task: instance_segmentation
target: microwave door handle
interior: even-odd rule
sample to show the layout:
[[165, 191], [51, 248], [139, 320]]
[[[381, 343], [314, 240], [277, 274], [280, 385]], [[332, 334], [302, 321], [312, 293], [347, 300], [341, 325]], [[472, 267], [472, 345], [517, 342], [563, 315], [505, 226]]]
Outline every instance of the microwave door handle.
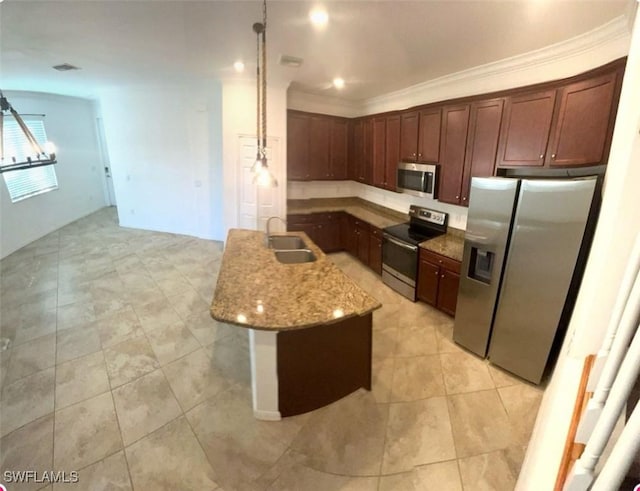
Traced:
[[412, 251], [416, 251], [417, 250], [417, 246], [412, 246], [396, 240], [392, 238], [388, 235], [384, 235], [384, 238], [390, 242], [398, 246]]
[[427, 191], [426, 184], [427, 184], [425, 181], [427, 176], [427, 172], [422, 172], [421, 175], [421, 192], [425, 192]]

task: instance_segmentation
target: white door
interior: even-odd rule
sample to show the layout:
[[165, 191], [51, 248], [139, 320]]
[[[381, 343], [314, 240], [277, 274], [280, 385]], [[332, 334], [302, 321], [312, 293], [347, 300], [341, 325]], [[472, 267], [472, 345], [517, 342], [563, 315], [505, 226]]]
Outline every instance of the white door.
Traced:
[[[239, 136], [240, 149], [239, 190], [239, 208], [238, 227], [248, 229], [265, 230], [267, 219], [272, 216], [280, 216], [280, 209], [278, 197], [278, 188], [259, 188], [253, 181], [251, 170], [256, 158], [256, 142], [255, 137]], [[280, 142], [278, 138], [268, 138], [266, 151], [269, 167], [277, 177], [280, 165], [279, 152], [279, 146]], [[273, 229], [278, 230], [278, 226], [274, 223]], [[287, 183], [278, 182], [279, 187]]]
[[109, 206], [116, 206], [116, 200], [112, 176], [111, 173], [110, 162], [104, 132], [103, 123], [101, 118], [97, 118], [96, 121], [97, 132], [100, 157], [104, 174], [104, 179], [106, 190], [105, 197]]

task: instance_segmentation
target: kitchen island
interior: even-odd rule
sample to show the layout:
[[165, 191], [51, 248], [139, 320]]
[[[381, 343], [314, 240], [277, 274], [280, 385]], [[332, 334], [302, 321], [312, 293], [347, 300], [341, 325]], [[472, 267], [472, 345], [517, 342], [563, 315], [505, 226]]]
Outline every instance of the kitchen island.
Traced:
[[228, 235], [210, 313], [216, 320], [249, 329], [254, 417], [260, 419], [273, 420], [310, 411], [339, 399], [360, 388], [371, 389], [371, 339], [372, 313], [381, 304], [361, 289], [349, 278], [302, 232], [288, 232], [300, 237], [315, 256], [314, 261], [295, 264], [282, 263], [276, 257], [275, 250], [267, 247], [264, 233], [250, 230], [232, 229]]

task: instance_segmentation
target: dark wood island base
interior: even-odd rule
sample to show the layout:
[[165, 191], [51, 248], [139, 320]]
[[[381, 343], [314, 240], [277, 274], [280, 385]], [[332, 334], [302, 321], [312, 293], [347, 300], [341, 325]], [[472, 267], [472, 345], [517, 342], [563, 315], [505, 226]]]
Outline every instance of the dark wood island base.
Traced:
[[297, 330], [277, 332], [277, 365], [279, 410], [282, 417], [297, 415], [325, 406], [361, 388], [371, 390], [372, 342], [372, 313], [361, 316], [351, 317], [335, 323]]

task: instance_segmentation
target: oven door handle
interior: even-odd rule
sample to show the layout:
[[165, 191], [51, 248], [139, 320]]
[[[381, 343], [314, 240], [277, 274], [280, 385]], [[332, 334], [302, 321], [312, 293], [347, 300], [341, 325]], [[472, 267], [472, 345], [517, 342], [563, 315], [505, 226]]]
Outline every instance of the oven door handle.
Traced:
[[419, 248], [416, 246], [410, 245], [403, 242], [401, 242], [395, 239], [391, 236], [387, 234], [383, 234], [383, 238], [394, 244], [398, 246], [415, 252]]

